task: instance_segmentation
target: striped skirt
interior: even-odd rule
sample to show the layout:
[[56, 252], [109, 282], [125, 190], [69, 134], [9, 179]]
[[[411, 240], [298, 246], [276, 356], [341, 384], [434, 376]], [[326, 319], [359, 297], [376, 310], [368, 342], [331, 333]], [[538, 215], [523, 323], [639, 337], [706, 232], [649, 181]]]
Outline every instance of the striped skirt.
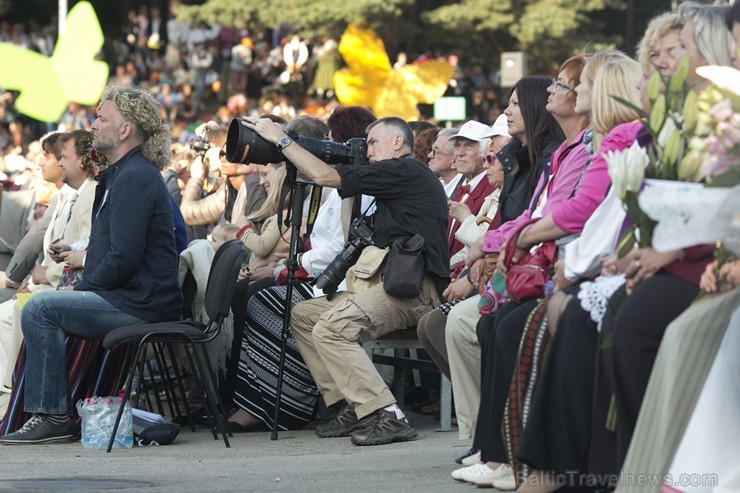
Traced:
[[[247, 307], [246, 324], [243, 331], [241, 351], [235, 386], [234, 403], [264, 423], [268, 428], [272, 430], [281, 347], [281, 335], [285, 310], [286, 286], [275, 286], [261, 291], [250, 298]], [[316, 413], [319, 393], [312, 377], [297, 348], [295, 341], [292, 336], [288, 338], [286, 350], [278, 429], [300, 429], [313, 420]], [[313, 298], [313, 290], [307, 282], [294, 286], [292, 297], [292, 306], [305, 300]]]

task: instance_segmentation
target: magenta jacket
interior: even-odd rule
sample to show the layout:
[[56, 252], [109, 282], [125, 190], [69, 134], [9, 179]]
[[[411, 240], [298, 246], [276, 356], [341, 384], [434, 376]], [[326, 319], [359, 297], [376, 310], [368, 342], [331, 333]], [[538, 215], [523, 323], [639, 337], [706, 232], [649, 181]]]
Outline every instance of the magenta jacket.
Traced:
[[531, 212], [535, 207], [535, 202], [541, 196], [539, 192], [543, 186], [547, 186], [547, 198], [541, 212], [544, 217], [557, 209], [570, 195], [580, 177], [584, 166], [590, 156], [583, 139], [586, 130], [584, 130], [569, 144], [566, 140], [552, 153], [550, 165], [549, 182], [543, 183], [547, 177], [542, 173], [535, 189], [535, 193], [529, 206], [519, 217], [503, 224], [497, 229], [486, 232], [484, 237], [483, 250], [488, 253], [499, 251], [501, 246], [513, 232], [530, 219]]

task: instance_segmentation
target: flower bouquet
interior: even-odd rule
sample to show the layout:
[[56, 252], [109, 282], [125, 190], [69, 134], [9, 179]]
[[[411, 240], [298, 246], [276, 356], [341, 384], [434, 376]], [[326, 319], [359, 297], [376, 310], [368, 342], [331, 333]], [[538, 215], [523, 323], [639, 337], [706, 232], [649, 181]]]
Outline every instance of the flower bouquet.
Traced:
[[616, 100], [632, 109], [642, 118], [644, 128], [651, 137], [652, 144], [646, 148], [642, 148], [636, 143], [629, 149], [618, 152], [608, 152], [605, 156], [613, 186], [634, 224], [622, 235], [617, 247], [617, 254], [621, 257], [631, 250], [635, 244], [643, 248], [652, 245], [652, 237], [656, 222], [642, 209], [638, 200], [646, 178], [664, 180], [680, 180], [684, 178], [684, 163], [682, 158], [688, 150], [690, 136], [696, 127], [698, 119], [698, 109], [696, 95], [688, 89], [685, 83], [688, 72], [688, 59], [684, 58], [680, 63], [675, 74], [670, 78], [663, 77], [658, 69], [654, 72], [648, 82], [646, 90], [651, 107], [650, 113], [623, 99], [613, 95]]

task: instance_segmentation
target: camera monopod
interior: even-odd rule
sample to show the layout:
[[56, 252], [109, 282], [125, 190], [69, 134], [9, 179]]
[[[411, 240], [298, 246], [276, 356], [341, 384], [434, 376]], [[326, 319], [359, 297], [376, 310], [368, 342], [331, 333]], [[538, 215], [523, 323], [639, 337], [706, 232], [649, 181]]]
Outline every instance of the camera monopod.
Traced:
[[309, 214], [307, 224], [307, 234], [309, 234], [317, 215], [321, 200], [321, 187], [309, 182], [297, 180], [297, 171], [294, 165], [288, 161], [286, 165], [286, 184], [289, 184], [289, 192], [291, 196], [291, 211], [289, 219], [291, 234], [287, 267], [288, 273], [287, 277], [284, 314], [281, 335], [281, 346], [275, 402], [275, 407], [271, 440], [278, 440], [278, 425], [287, 343], [290, 336], [290, 321], [293, 302], [293, 291], [297, 281], [295, 274], [299, 267], [297, 258], [300, 241], [300, 232], [302, 221], [306, 185], [313, 185], [310, 202]]

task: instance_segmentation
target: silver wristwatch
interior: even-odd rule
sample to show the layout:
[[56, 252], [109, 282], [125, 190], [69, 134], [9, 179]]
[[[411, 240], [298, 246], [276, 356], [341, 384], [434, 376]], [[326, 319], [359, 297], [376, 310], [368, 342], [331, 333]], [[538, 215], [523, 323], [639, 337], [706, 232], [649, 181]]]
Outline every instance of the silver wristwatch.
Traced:
[[293, 141], [289, 136], [282, 136], [284, 137], [280, 138], [277, 144], [277, 148], [281, 151], [290, 145]]

